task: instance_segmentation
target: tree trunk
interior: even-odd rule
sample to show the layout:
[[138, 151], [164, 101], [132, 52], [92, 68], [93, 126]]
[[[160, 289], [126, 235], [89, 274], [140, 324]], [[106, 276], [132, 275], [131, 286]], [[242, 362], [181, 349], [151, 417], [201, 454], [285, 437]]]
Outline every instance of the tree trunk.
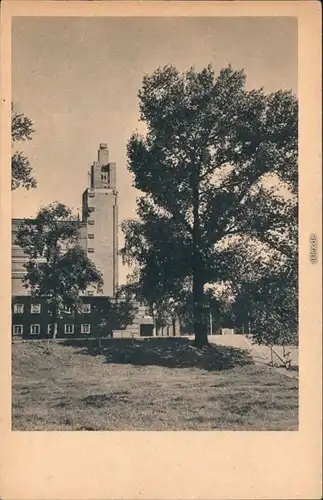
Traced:
[[204, 291], [205, 277], [203, 259], [201, 253], [201, 237], [200, 216], [199, 212], [200, 204], [199, 181], [199, 172], [196, 166], [193, 166], [192, 177], [193, 210], [193, 231], [192, 235], [193, 255], [193, 300], [194, 332], [195, 336], [194, 345], [198, 347], [209, 346], [207, 331], [207, 323], [204, 304]]
[[193, 275], [193, 290], [194, 312], [194, 335], [195, 333], [194, 345], [198, 347], [207, 346], [209, 345], [207, 331], [207, 325], [205, 312], [204, 307], [204, 290], [203, 292], [204, 285], [203, 280], [201, 280], [199, 276], [195, 274], [195, 278]]
[[53, 339], [56, 339], [58, 331], [58, 318], [57, 309], [55, 306], [52, 310], [53, 329]]
[[152, 309], [149, 311], [152, 317], [153, 321], [153, 336], [158, 336], [158, 327], [156, 317], [154, 312]]

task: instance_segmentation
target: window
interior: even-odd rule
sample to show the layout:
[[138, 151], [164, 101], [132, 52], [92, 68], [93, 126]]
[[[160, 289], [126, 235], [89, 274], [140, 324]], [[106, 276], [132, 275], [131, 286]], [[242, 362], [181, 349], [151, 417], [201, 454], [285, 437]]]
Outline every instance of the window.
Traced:
[[64, 327], [64, 333], [67, 334], [73, 334], [74, 332], [74, 324], [65, 324]]
[[65, 314], [71, 314], [72, 312], [71, 307], [67, 306], [64, 306], [64, 310]]
[[30, 335], [39, 335], [40, 333], [40, 325], [38, 324], [33, 324], [31, 325], [30, 326]]
[[95, 193], [93, 191], [89, 191], [88, 194], [89, 197], [95, 197]]
[[92, 248], [88, 248], [88, 253], [94, 253], [94, 249]]
[[88, 234], [88, 238], [90, 239], [94, 239], [94, 234]]
[[21, 335], [23, 332], [23, 325], [13, 325], [13, 334], [17, 335]]
[[14, 313], [17, 314], [23, 314], [24, 310], [24, 305], [22, 304], [14, 304]]
[[94, 225], [94, 220], [88, 220], [88, 225]]
[[90, 332], [90, 324], [82, 324], [81, 327], [81, 333], [84, 334], [89, 334]]
[[40, 314], [41, 310], [41, 305], [39, 304], [31, 304], [31, 313], [34, 314]]
[[82, 313], [90, 313], [91, 311], [91, 304], [82, 304], [82, 308], [81, 309]]
[[93, 207], [88, 207], [88, 211], [89, 213], [93, 213], [95, 210], [95, 208]]

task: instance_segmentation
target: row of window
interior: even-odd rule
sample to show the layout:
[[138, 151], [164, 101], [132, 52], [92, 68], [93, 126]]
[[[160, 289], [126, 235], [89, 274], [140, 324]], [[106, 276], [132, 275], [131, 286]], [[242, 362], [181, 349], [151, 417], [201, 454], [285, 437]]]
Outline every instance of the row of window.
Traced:
[[[15, 303], [14, 306], [14, 313], [17, 314], [23, 314], [24, 312], [25, 304]], [[31, 304], [30, 310], [31, 314], [40, 314], [41, 312], [41, 304]], [[91, 311], [91, 304], [82, 304], [81, 312], [85, 314], [90, 313]], [[64, 311], [68, 314], [71, 314], [71, 308], [66, 307]]]
[[[29, 326], [29, 334], [32, 335], [39, 335], [40, 333], [40, 325], [38, 324], [33, 324]], [[74, 334], [74, 324], [65, 324], [64, 327], [64, 333], [67, 334]], [[23, 333], [23, 325], [13, 325], [13, 334], [18, 335], [22, 335]], [[81, 333], [84, 334], [89, 334], [91, 329], [91, 325], [89, 324], [81, 324]], [[54, 324], [48, 324], [47, 329], [47, 334], [49, 335], [53, 333]]]

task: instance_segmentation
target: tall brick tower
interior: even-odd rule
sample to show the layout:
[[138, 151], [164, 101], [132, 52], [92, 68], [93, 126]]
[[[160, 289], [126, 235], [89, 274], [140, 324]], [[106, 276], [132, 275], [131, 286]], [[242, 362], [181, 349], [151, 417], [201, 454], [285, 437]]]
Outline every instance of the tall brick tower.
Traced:
[[111, 297], [115, 295], [118, 281], [118, 206], [116, 186], [116, 164], [109, 161], [109, 153], [107, 144], [101, 142], [98, 152], [98, 160], [92, 164], [90, 174], [90, 187], [85, 190], [82, 200], [83, 216], [83, 221], [86, 225], [86, 248], [88, 256], [102, 273], [104, 282], [103, 289], [103, 295]]

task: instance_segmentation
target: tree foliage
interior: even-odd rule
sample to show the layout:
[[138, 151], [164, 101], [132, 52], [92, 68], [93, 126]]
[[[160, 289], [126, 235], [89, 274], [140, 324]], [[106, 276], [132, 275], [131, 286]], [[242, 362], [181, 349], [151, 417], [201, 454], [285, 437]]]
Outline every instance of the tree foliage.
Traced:
[[253, 240], [248, 242], [244, 240], [236, 243], [235, 247], [228, 250], [227, 254], [228, 264], [235, 270], [235, 274], [231, 277], [230, 286], [231, 299], [230, 312], [233, 326], [243, 330], [256, 342], [270, 345], [279, 344], [296, 344], [298, 327], [298, 288], [297, 259], [290, 258], [290, 254], [284, 254], [275, 247], [259, 245], [259, 241]]
[[[12, 178], [11, 181], [11, 189], [14, 190], [21, 186], [27, 189], [31, 188], [35, 188], [37, 184], [36, 180], [33, 176], [32, 168], [28, 159], [22, 152], [17, 150], [12, 154], [11, 163]], [[22, 113], [16, 112], [14, 105], [12, 105], [11, 130], [12, 141], [13, 145], [18, 142], [31, 140], [35, 130], [34, 130], [32, 121]]]
[[[245, 71], [234, 71], [230, 65], [216, 76], [211, 66], [198, 71], [193, 68], [181, 74], [174, 66], [167, 66], [145, 76], [139, 94], [140, 119], [146, 123], [147, 132], [143, 136], [135, 131], [128, 143], [128, 167], [134, 178], [134, 185], [143, 194], [137, 201], [138, 220], [124, 222], [125, 244], [122, 254], [124, 262], [136, 266], [140, 282], [149, 277], [148, 290], [159, 297], [172, 296], [175, 301], [186, 289], [191, 301], [196, 345], [207, 344], [207, 321], [209, 302], [204, 286], [228, 281], [238, 285], [235, 277], [239, 270], [231, 261], [232, 254], [238, 256], [245, 243], [256, 240], [263, 249], [275, 249], [281, 259], [290, 259], [290, 268], [295, 269], [295, 253], [292, 249], [297, 234], [296, 213], [298, 138], [297, 126], [298, 104], [291, 91], [281, 90], [267, 95], [263, 89], [247, 90]], [[249, 261], [254, 259], [253, 267], [261, 264], [256, 250], [255, 255], [249, 254]], [[271, 269], [268, 263], [265, 274]]]
[[81, 294], [85, 292], [89, 286], [94, 286], [99, 292], [103, 283], [101, 274], [79, 244], [79, 221], [75, 220], [70, 209], [58, 201], [39, 210], [35, 219], [30, 220], [26, 219], [19, 227], [16, 238], [16, 242], [30, 259], [25, 266], [27, 271], [24, 280], [24, 286], [30, 290], [32, 296], [44, 296], [49, 305], [54, 323], [58, 321], [65, 307], [71, 308], [72, 312], [77, 312], [81, 305]]

